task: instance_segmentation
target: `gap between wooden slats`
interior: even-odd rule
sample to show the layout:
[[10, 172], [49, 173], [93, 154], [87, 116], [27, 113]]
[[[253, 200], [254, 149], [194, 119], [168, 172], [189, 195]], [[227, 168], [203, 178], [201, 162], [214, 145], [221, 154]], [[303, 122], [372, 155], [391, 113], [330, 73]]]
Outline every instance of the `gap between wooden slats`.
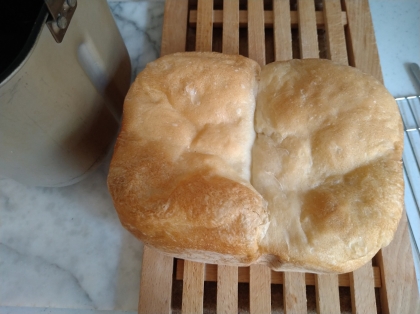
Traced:
[[298, 10], [298, 19], [299, 39], [300, 55], [301, 59], [310, 58], [319, 58], [319, 52], [317, 31], [314, 1], [302, 0], [297, 0]]
[[[206, 264], [205, 281], [217, 281], [217, 265], [211, 264]], [[249, 283], [249, 267], [238, 267], [238, 283]], [[376, 289], [381, 287], [381, 272], [378, 266], [371, 266], [373, 271], [374, 277], [374, 285]], [[270, 276], [272, 284], [283, 284], [283, 272], [272, 271]], [[338, 285], [342, 287], [349, 287], [350, 285], [349, 273], [343, 274], [338, 274]], [[184, 260], [177, 260], [176, 269], [176, 273], [175, 275], [177, 280], [183, 280], [184, 264]], [[305, 273], [305, 284], [313, 286], [315, 285], [315, 274], [309, 273]]]
[[[223, 26], [223, 10], [213, 10], [213, 26], [217, 28]], [[274, 11], [266, 10], [264, 13], [264, 27], [268, 28], [272, 28], [274, 25]], [[239, 27], [244, 28], [248, 26], [248, 10], [239, 10]], [[316, 24], [318, 28], [323, 28], [325, 23], [324, 18], [324, 14], [320, 11], [315, 11]], [[294, 28], [298, 27], [298, 11], [290, 11], [290, 25]], [[197, 10], [190, 10], [189, 20], [189, 24], [191, 27], [195, 27], [197, 23]], [[346, 12], [341, 12], [341, 23], [345, 26], [347, 23], [347, 17]]]
[[203, 313], [204, 285], [205, 264], [196, 262], [189, 261], [185, 261], [184, 272], [183, 290], [182, 303], [182, 314], [198, 314]]
[[198, 0], [197, 9], [197, 14], [196, 47], [195, 51], [212, 51], [213, 22], [213, 0]]

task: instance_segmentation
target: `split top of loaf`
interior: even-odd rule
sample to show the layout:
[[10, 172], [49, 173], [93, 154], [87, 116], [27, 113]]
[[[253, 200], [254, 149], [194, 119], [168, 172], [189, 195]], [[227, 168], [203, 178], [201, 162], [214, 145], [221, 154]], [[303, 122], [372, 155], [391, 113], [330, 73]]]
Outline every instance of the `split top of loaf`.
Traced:
[[272, 63], [260, 69], [257, 63], [243, 56], [212, 53], [188, 52], [165, 56], [149, 64], [132, 85], [125, 99], [121, 131], [117, 140], [108, 176], [108, 185], [122, 225], [145, 243], [172, 256], [209, 263], [236, 265], [265, 264], [276, 270], [287, 270], [317, 272], [349, 272], [363, 265], [392, 240], [401, 216], [403, 203], [402, 150], [403, 136], [401, 119], [394, 99], [378, 81], [354, 68], [319, 59], [294, 60]]

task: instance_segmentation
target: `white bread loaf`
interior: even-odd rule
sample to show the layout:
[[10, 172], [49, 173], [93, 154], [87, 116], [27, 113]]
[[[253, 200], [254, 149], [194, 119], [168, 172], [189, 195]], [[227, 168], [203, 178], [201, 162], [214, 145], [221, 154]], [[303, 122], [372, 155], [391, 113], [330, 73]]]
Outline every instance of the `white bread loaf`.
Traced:
[[354, 68], [338, 65], [326, 60], [294, 60], [269, 64], [262, 69], [252, 60], [240, 56], [191, 52], [165, 56], [149, 64], [132, 85], [125, 101], [122, 127], [116, 144], [108, 178], [108, 185], [122, 224], [146, 244], [177, 257], [210, 263], [237, 265], [264, 263], [276, 270], [291, 270], [317, 272], [349, 272], [369, 261], [379, 249], [391, 241], [401, 216], [403, 203], [402, 152], [402, 123], [394, 99], [378, 81]]

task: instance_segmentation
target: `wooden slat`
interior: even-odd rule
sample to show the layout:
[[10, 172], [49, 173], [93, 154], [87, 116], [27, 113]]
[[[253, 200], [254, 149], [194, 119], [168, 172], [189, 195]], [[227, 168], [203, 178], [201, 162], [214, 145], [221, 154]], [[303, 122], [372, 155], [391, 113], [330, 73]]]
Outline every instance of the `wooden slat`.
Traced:
[[271, 281], [270, 277], [271, 271], [267, 266], [263, 265], [251, 265], [250, 268], [250, 314], [271, 314]]
[[328, 274], [323, 275], [316, 275], [315, 279], [316, 299], [317, 313], [323, 314], [334, 313], [340, 313], [340, 302], [338, 284], [338, 276], [334, 274]]
[[[138, 313], [171, 313], [171, 308], [172, 277], [173, 265], [173, 258], [165, 255], [155, 250], [145, 246], [143, 252], [142, 267], [139, 296]], [[161, 56], [172, 53], [185, 51], [188, 16], [188, 0], [167, 0], [165, 4], [164, 13], [165, 17], [162, 28]]]
[[[210, 264], [206, 264], [205, 281], [210, 281], [217, 282], [217, 265]], [[249, 283], [249, 267], [238, 267], [238, 283]], [[271, 271], [271, 284], [284, 284], [283, 272]], [[350, 285], [349, 273], [343, 274], [338, 274], [338, 283], [340, 287], [349, 287]], [[176, 275], [176, 280], [183, 280], [184, 264], [184, 260], [177, 260]], [[377, 289], [381, 287], [381, 276], [379, 267], [373, 266], [374, 281], [374, 285]], [[315, 274], [309, 273], [305, 273], [305, 284], [309, 286], [315, 286]]]
[[405, 314], [412, 313], [420, 313], [420, 304], [419, 289], [417, 286], [416, 277], [412, 255], [412, 250], [410, 244], [409, 233], [406, 214], [404, 211], [396, 233], [391, 243], [380, 251], [378, 260], [383, 280], [382, 282], [383, 286], [381, 290], [381, 307], [384, 314], [393, 313]]
[[[248, 57], [258, 62], [261, 66], [265, 65], [265, 42], [264, 19], [264, 7], [263, 0], [248, 0]], [[270, 269], [263, 265], [252, 265], [249, 270], [250, 276], [249, 280], [250, 286], [250, 314], [257, 313], [271, 313], [271, 286]]]
[[234, 313], [238, 313], [238, 267], [232, 266], [219, 265], [217, 269], [217, 313], [224, 314]]
[[146, 246], [145, 245], [143, 253], [139, 298], [138, 313], [171, 313], [171, 298], [172, 282], [173, 258], [166, 256], [159, 252]]
[[371, 261], [363, 266], [351, 273], [350, 274], [350, 287], [351, 291], [352, 313], [376, 313], [376, 301], [374, 288], [373, 281], [374, 283]]
[[229, 54], [238, 54], [239, 50], [239, 0], [231, 0], [223, 2], [223, 23], [222, 46], [222, 52]]
[[186, 43], [187, 30], [188, 8], [188, 0], [166, 0], [164, 11], [164, 15], [165, 17], [163, 23], [162, 31], [161, 52], [161, 56], [172, 53], [185, 51]]
[[274, 32], [274, 39], [275, 61], [283, 61], [287, 60], [292, 59], [292, 41], [291, 30], [290, 11], [290, 7], [289, 0], [273, 0]]
[[[374, 274], [371, 262], [349, 274], [349, 281], [351, 292], [352, 309], [354, 313], [376, 313], [376, 301], [374, 287], [376, 286]], [[325, 25], [327, 36], [327, 55], [329, 59], [342, 64], [348, 65], [348, 60], [343, 25], [340, 24], [340, 18], [336, 18], [341, 12], [341, 3], [337, 0], [324, 0], [324, 5]]]
[[288, 272], [284, 272], [284, 286], [283, 290], [284, 306], [284, 310], [285, 314], [289, 314], [296, 313], [302, 314], [307, 313], [306, 287], [305, 282], [305, 273]]
[[[408, 229], [407, 220], [404, 212], [398, 228], [393, 240], [390, 244], [379, 252], [378, 257], [382, 280], [381, 297], [381, 308], [384, 313], [416, 313], [420, 312], [420, 304], [413, 262]], [[372, 20], [369, 7], [368, 0], [361, 0], [357, 1], [349, 0], [345, 0], [344, 2], [348, 17], [348, 26], [347, 43], [349, 48], [349, 63], [365, 72], [374, 76], [381, 81], [383, 81], [379, 58], [374, 33]], [[404, 258], [396, 258], [400, 256]]]
[[196, 51], [212, 51], [212, 46], [213, 24], [213, 13], [212, 15], [213, 7], [213, 0], [198, 0], [197, 9], [197, 13], [196, 46]]
[[341, 9], [341, 5], [340, 0], [324, 0], [323, 9], [324, 15], [325, 27], [327, 42], [327, 58], [333, 61], [341, 64], [348, 65], [348, 61], [346, 44], [345, 39], [344, 27], [341, 16], [342, 14]]
[[263, 0], [249, 0], [248, 3], [248, 57], [258, 62], [261, 66], [265, 65], [265, 42], [264, 19], [264, 5]]
[[349, 48], [348, 53], [350, 65], [357, 67], [363, 71], [372, 75], [381, 81], [383, 81], [379, 58], [374, 32], [372, 20], [369, 7], [368, 0], [360, 0], [356, 1], [352, 0], [346, 0], [344, 1], [348, 19], [348, 26], [347, 43]]
[[185, 261], [184, 274], [183, 290], [182, 303], [182, 313], [185, 314], [191, 313], [192, 314], [198, 314], [203, 313], [204, 284], [205, 264], [196, 262], [189, 261]]
[[316, 24], [315, 7], [314, 1], [302, 0], [297, 0], [298, 6], [299, 39], [300, 55], [301, 59], [310, 58], [319, 58], [319, 52], [317, 30]]
[[[213, 10], [213, 26], [216, 28], [223, 26], [223, 10]], [[274, 25], [274, 18], [273, 11], [267, 10], [264, 13], [264, 24], [265, 28], [272, 28]], [[239, 10], [239, 27], [246, 28], [248, 24], [248, 12], [245, 10]], [[316, 20], [316, 24], [318, 28], [324, 28], [324, 14], [320, 11], [316, 11], [315, 14]], [[298, 28], [298, 15], [297, 11], [290, 11], [290, 24], [292, 28]], [[197, 22], [197, 10], [190, 10], [189, 20], [189, 24], [191, 27], [195, 27]], [[342, 12], [341, 17], [342, 25], [347, 25], [347, 17], [346, 12]], [[278, 1], [274, 0], [272, 1]]]

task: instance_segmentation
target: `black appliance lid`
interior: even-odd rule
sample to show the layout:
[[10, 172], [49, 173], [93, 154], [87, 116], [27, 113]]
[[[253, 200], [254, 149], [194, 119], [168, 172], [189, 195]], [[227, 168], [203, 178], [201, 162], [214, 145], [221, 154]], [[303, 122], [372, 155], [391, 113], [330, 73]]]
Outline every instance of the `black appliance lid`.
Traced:
[[0, 1], [0, 84], [13, 73], [26, 58], [35, 43], [45, 21], [48, 11], [47, 7], [43, 0], [15, 0], [11, 1]]

